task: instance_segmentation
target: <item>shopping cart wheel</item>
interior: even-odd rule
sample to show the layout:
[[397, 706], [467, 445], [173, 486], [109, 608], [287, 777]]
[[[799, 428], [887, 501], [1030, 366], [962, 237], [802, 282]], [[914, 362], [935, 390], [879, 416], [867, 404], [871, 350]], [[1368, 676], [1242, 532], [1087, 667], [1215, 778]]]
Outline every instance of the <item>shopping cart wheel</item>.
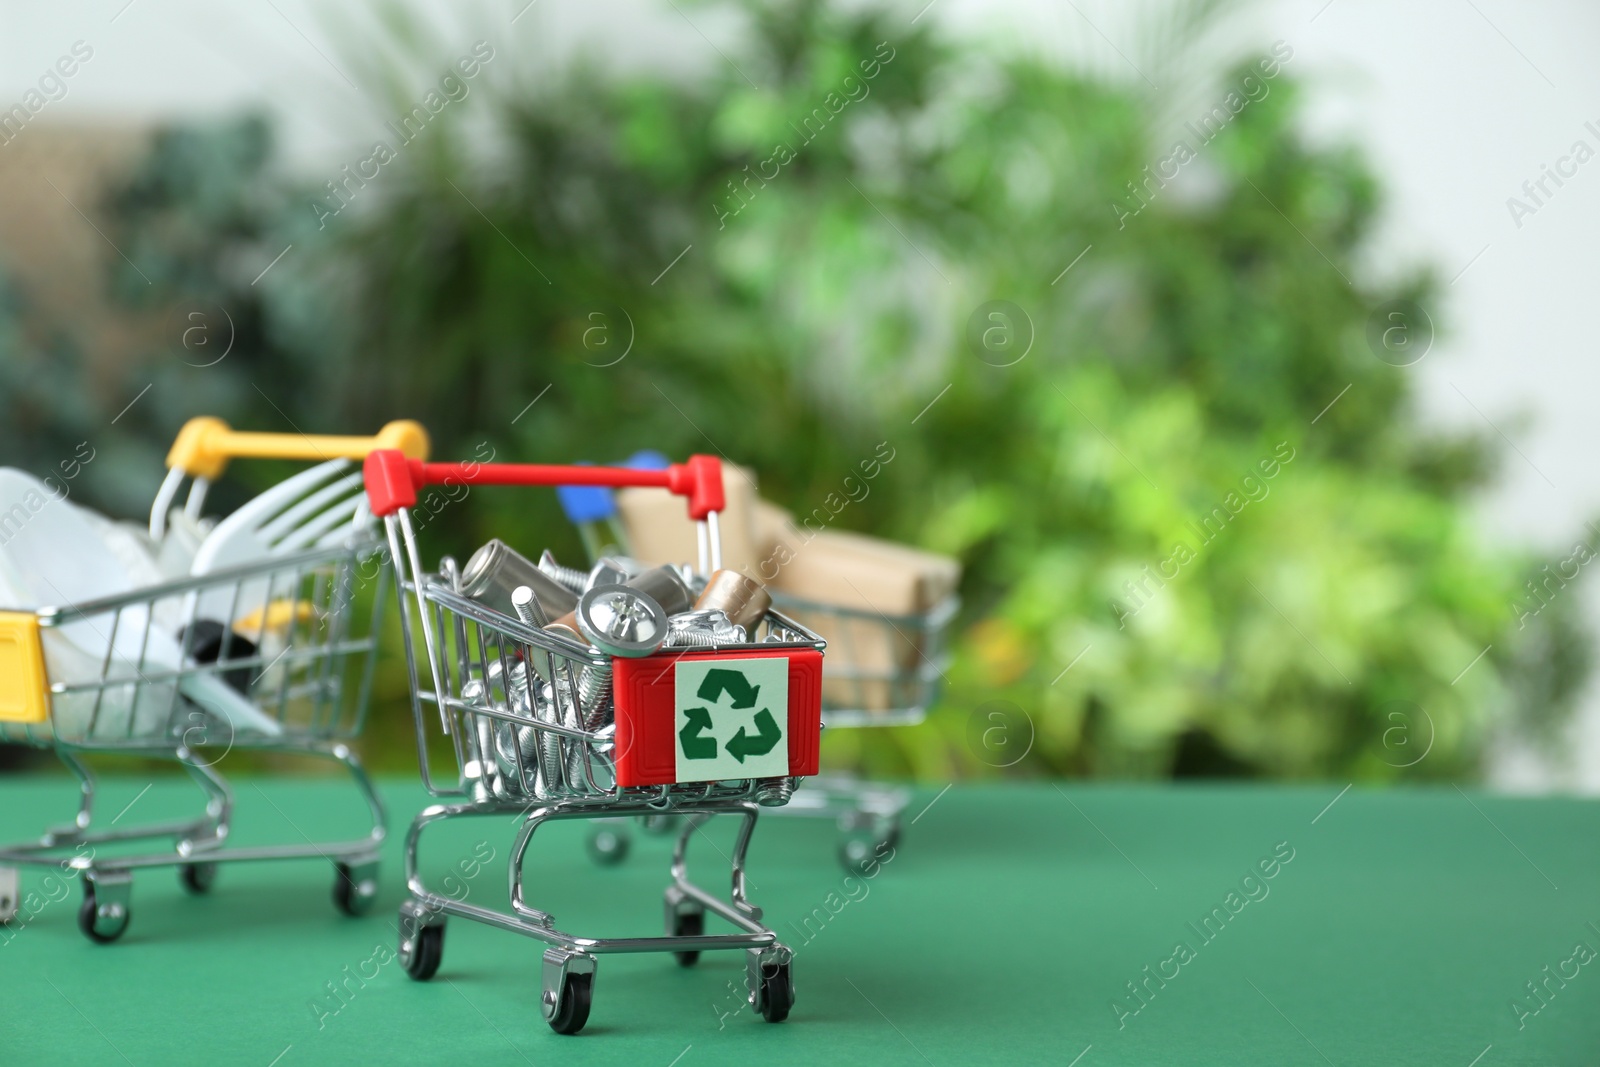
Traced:
[[403, 968], [412, 979], [426, 982], [435, 975], [441, 963], [445, 920], [442, 915], [430, 914], [426, 906], [409, 899], [399, 910], [398, 934], [399, 942], [399, 958]]
[[9, 923], [16, 915], [21, 903], [20, 882], [20, 872], [18, 868], [0, 866], [0, 924]]
[[792, 954], [781, 946], [776, 950], [750, 950], [748, 978], [752, 986], [752, 1005], [766, 1021], [774, 1023], [784, 1021], [788, 1016], [795, 1000], [792, 979]]
[[178, 868], [181, 885], [191, 894], [202, 895], [209, 893], [214, 886], [219, 872], [219, 865], [214, 862], [185, 863]]
[[375, 861], [350, 864], [341, 862], [335, 863], [336, 875], [333, 887], [333, 900], [341, 912], [353, 917], [360, 917], [368, 912], [376, 899], [378, 887], [377, 875], [378, 865]]
[[427, 981], [436, 974], [442, 962], [442, 951], [444, 928], [443, 923], [420, 927], [414, 936], [408, 950], [404, 937], [402, 941], [401, 959], [408, 975], [416, 981]]
[[77, 915], [80, 929], [91, 940], [97, 943], [108, 944], [120, 938], [125, 931], [131, 919], [130, 897], [131, 875], [111, 876], [101, 875], [85, 880], [85, 897]]
[[877, 822], [864, 826], [847, 829], [838, 849], [839, 862], [850, 872], [858, 874], [877, 873], [871, 869], [873, 864], [883, 862], [885, 854], [892, 854], [899, 844], [901, 830], [897, 820], [885, 823]]
[[630, 839], [626, 829], [609, 826], [599, 826], [592, 831], [588, 839], [588, 848], [591, 858], [596, 864], [607, 866], [620, 864], [626, 857], [629, 851]]
[[591, 1007], [595, 966], [595, 958], [559, 948], [546, 949], [543, 959], [543, 989], [541, 1005], [545, 1020], [555, 1032], [569, 1035], [578, 1033], [586, 1024]]
[[[665, 895], [666, 917], [666, 929], [669, 936], [678, 937], [703, 935], [705, 931], [705, 910], [700, 904], [675, 887], [669, 887]], [[700, 957], [700, 950], [681, 950], [673, 953], [679, 964], [685, 967], [693, 966]]]

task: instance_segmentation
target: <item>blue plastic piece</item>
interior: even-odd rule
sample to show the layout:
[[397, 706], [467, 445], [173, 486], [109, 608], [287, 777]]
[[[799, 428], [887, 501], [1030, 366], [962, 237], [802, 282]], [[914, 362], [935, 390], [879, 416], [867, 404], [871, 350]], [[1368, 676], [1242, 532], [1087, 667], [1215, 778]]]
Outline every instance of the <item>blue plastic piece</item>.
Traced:
[[[603, 521], [612, 517], [617, 513], [610, 489], [604, 486], [583, 486], [563, 485], [556, 487], [559, 502], [569, 521], [575, 524]], [[592, 465], [583, 460], [577, 465]]]
[[[575, 525], [612, 519], [618, 514], [611, 489], [603, 486], [557, 486], [557, 497], [566, 516]], [[642, 450], [629, 457], [622, 465], [633, 469], [654, 470], [665, 469], [671, 465], [666, 455], [652, 450]], [[577, 465], [590, 465], [584, 460]]]

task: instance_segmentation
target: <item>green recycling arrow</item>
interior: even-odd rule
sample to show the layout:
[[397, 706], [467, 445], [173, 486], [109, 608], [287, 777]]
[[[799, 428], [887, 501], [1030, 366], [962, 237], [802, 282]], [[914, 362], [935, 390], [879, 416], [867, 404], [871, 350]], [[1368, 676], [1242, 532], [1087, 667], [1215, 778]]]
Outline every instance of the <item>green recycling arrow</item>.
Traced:
[[732, 695], [732, 707], [736, 709], [746, 709], [754, 706], [759, 693], [759, 686], [752, 686], [742, 672], [724, 668], [709, 669], [696, 693], [700, 699], [715, 702], [725, 693]]
[[781, 737], [782, 733], [769, 710], [763, 709], [756, 713], [754, 720], [759, 732], [755, 737], [749, 737], [742, 725], [735, 735], [726, 742], [725, 747], [726, 751], [742, 764], [746, 755], [760, 756], [769, 753]]
[[679, 733], [681, 747], [685, 759], [693, 760], [702, 759], [715, 759], [717, 752], [717, 743], [714, 736], [700, 736], [712, 729], [710, 714], [706, 708], [691, 708], [684, 711], [687, 723]]

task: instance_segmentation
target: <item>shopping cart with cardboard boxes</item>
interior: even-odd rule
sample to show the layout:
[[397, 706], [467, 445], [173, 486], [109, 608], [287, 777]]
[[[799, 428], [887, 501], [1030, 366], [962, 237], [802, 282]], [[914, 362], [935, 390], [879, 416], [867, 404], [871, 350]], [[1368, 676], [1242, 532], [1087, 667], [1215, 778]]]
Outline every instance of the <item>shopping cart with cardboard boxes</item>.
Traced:
[[[94, 942], [113, 942], [130, 924], [133, 871], [176, 865], [183, 885], [194, 894], [210, 891], [221, 863], [313, 858], [334, 862], [334, 902], [348, 914], [364, 913], [376, 896], [379, 847], [385, 835], [384, 809], [350, 744], [365, 722], [388, 567], [361, 492], [361, 474], [347, 463], [379, 446], [425, 457], [428, 437], [415, 422], [390, 423], [375, 437], [310, 437], [299, 434], [235, 433], [218, 419], [195, 419], [183, 428], [168, 457], [169, 474], [155, 500], [147, 533], [112, 522], [58, 498], [37, 510], [6, 539], [0, 586], [31, 585], [30, 602], [0, 612], [0, 740], [53, 750], [79, 782], [79, 810], [71, 823], [29, 842], [0, 847], [0, 922], [16, 915], [21, 867], [54, 867], [84, 879], [79, 927]], [[332, 759], [349, 771], [372, 824], [358, 839], [240, 847], [228, 843], [236, 798], [215, 764], [239, 749]], [[114, 825], [133, 810], [133, 802], [106, 822], [96, 820], [97, 780], [87, 758], [103, 754], [172, 760], [183, 766], [207, 797], [204, 815], [187, 821]], [[232, 460], [247, 457], [325, 461], [252, 499], [218, 524], [202, 518], [208, 489]], [[8, 470], [13, 490], [27, 488], [26, 475]], [[171, 508], [186, 480], [191, 487], [182, 510]]]
[[[824, 728], [879, 728], [920, 724], [937, 696], [947, 664], [946, 636], [960, 605], [955, 591], [960, 572], [956, 561], [863, 535], [814, 528], [812, 518], [798, 525], [787, 512], [759, 498], [750, 471], [727, 464], [729, 563], [768, 583], [773, 604], [827, 641], [822, 703]], [[684, 558], [696, 549], [692, 533], [661, 492], [637, 488], [615, 491], [584, 487], [563, 491], [561, 503], [568, 519], [578, 527], [591, 557], [613, 551], [654, 564]], [[839, 830], [838, 856], [845, 868], [860, 871], [890, 855], [899, 840], [911, 791], [902, 787], [834, 773], [809, 778], [777, 815], [834, 819]], [[632, 838], [627, 824], [598, 824], [588, 841], [591, 855], [602, 864], [618, 863], [629, 853]], [[628, 465], [656, 469], [663, 459], [646, 451], [629, 458]], [[646, 832], [671, 831], [671, 819], [658, 816], [639, 820]]]
[[[467, 918], [544, 943], [541, 1012], [554, 1031], [570, 1034], [582, 1029], [590, 1013], [598, 955], [670, 951], [686, 966], [707, 950], [744, 951], [749, 1002], [767, 1021], [782, 1021], [793, 1003], [792, 955], [747, 897], [744, 865], [759, 810], [787, 804], [799, 779], [817, 770], [824, 642], [804, 626], [766, 606], [738, 623], [739, 603], [723, 598], [721, 611], [703, 607], [723, 583], [718, 518], [724, 502], [720, 463], [704, 455], [658, 470], [573, 466], [424, 463], [379, 450], [366, 459], [367, 488], [374, 513], [383, 517], [396, 569], [422, 779], [432, 795], [457, 800], [428, 807], [413, 822], [404, 850], [409, 895], [399, 914], [399, 958], [410, 977], [426, 981], [439, 968], [447, 917]], [[599, 572], [578, 595], [497, 540], [485, 546], [462, 568], [446, 556], [435, 571], [424, 567], [410, 511], [423, 487], [446, 483], [518, 486], [658, 486], [684, 498], [698, 531], [700, 594], [689, 609], [691, 574], [669, 567], [645, 574]], [[677, 816], [679, 828], [665, 894], [665, 936], [593, 937], [569, 933], [531, 899], [528, 848], [537, 829], [554, 820], [629, 817]], [[440, 822], [496, 814], [516, 816], [519, 826], [509, 858], [509, 911], [451, 897], [431, 889], [419, 871], [418, 848], [424, 830]], [[741, 820], [730, 856], [731, 889], [727, 901], [689, 880], [686, 851], [696, 827], [717, 814]], [[435, 776], [429, 752], [435, 743], [445, 749], [454, 773]], [[729, 933], [707, 933], [708, 915], [733, 927]]]

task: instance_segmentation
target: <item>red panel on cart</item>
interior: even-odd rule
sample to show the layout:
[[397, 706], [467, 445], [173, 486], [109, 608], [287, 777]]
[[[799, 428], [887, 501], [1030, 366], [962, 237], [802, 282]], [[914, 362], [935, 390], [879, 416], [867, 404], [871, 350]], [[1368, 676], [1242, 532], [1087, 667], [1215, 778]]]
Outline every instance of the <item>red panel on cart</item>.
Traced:
[[717, 661], [781, 656], [788, 659], [788, 714], [789, 776], [808, 776], [818, 773], [821, 721], [822, 653], [809, 649], [796, 651], [775, 649], [767, 651], [659, 655], [635, 659], [613, 659], [613, 687], [615, 707], [617, 784], [623, 787], [669, 784], [677, 782], [675, 722], [676, 665], [684, 660]]

